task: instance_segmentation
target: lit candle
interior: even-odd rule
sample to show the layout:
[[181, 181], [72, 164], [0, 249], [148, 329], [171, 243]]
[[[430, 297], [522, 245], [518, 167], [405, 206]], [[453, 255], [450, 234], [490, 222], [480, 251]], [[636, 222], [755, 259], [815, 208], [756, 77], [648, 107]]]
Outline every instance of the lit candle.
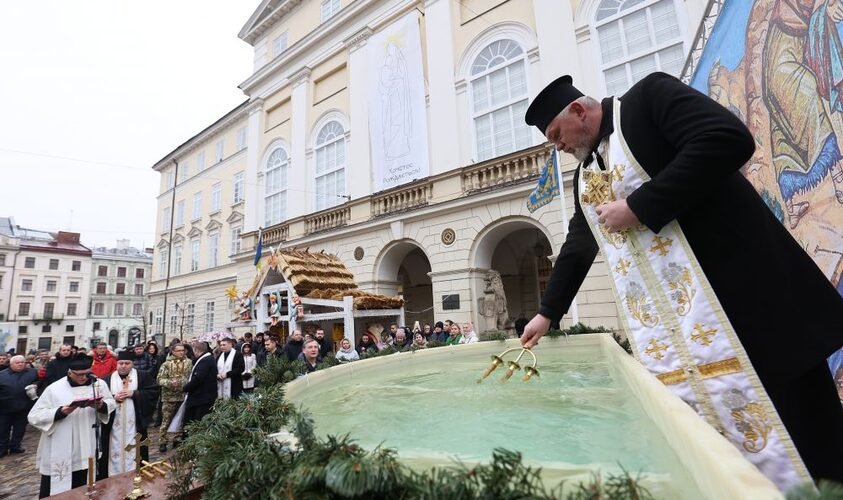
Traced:
[[88, 485], [89, 487], [93, 486], [94, 482], [94, 461], [93, 457], [88, 457]]

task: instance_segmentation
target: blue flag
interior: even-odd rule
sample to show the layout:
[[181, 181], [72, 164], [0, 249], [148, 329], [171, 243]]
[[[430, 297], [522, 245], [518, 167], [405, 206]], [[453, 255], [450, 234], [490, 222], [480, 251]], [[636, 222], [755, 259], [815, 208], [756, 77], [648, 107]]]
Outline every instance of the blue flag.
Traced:
[[260, 227], [256, 247], [256, 251], [253, 265], [257, 266], [259, 264], [262, 254], [262, 230]]
[[543, 168], [538, 180], [536, 187], [530, 195], [527, 202], [527, 209], [532, 213], [551, 202], [554, 198], [560, 194], [557, 171], [558, 167], [557, 155], [557, 151], [554, 149]]

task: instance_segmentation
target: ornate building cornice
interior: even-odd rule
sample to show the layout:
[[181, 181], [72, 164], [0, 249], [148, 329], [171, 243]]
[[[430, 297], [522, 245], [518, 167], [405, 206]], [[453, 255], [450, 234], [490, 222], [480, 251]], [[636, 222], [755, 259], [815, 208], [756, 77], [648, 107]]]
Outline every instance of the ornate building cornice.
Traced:
[[349, 38], [343, 41], [343, 45], [351, 52], [352, 52], [366, 45], [366, 43], [369, 37], [373, 34], [373, 30], [367, 26], [362, 29], [353, 35]]
[[301, 84], [306, 82], [310, 79], [311, 73], [311, 68], [305, 66], [305, 67], [294, 73], [289, 77], [289, 81], [292, 87], [295, 87]]
[[[238, 36], [243, 40], [251, 45], [262, 35], [273, 28], [286, 15], [304, 1], [302, 0], [281, 0], [280, 2], [276, 1], [270, 1], [262, 2], [245, 26], [241, 30]], [[265, 11], [269, 11], [268, 15]]]

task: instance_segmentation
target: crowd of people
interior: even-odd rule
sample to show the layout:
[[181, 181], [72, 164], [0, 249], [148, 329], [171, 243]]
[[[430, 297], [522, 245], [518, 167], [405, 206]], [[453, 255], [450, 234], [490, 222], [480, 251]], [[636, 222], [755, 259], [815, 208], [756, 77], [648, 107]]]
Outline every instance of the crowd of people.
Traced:
[[[253, 374], [258, 361], [249, 343], [224, 337], [213, 352], [209, 343], [197, 341], [183, 343], [175, 338], [166, 349], [160, 349], [155, 340], [116, 351], [103, 342], [89, 352], [68, 344], [62, 345], [54, 355], [43, 349], [29, 356], [0, 354], [0, 458], [25, 452], [22, 443], [28, 424], [41, 432], [36, 461], [41, 477], [40, 498], [85, 484], [90, 469], [95, 468], [97, 479], [133, 470], [135, 466], [135, 453], [128, 451], [138, 435], [144, 441], [150, 427], [159, 427], [159, 451], [166, 452], [169, 444], [177, 445], [184, 436], [184, 425], [206, 416], [217, 399], [232, 398], [253, 390], [255, 383]], [[141, 459], [149, 460], [148, 446], [140, 446]], [[97, 457], [95, 467], [89, 462]]]
[[[256, 385], [255, 371], [274, 357], [290, 362], [301, 361], [306, 374], [323, 368], [325, 358], [334, 357], [340, 362], [353, 362], [380, 350], [407, 351], [442, 345], [469, 344], [479, 340], [470, 322], [460, 325], [449, 320], [421, 326], [417, 321], [412, 329], [393, 322], [386, 331], [379, 325], [371, 325], [355, 345], [345, 337], [336, 345], [318, 325], [307, 325], [304, 331], [295, 328], [285, 341], [270, 332], [246, 333], [240, 340], [230, 336], [220, 339], [216, 348], [203, 341], [182, 342], [175, 338], [162, 350], [154, 340], [117, 351], [105, 343], [99, 343], [91, 351], [68, 344], [61, 345], [56, 353], [41, 349], [26, 356], [0, 352], [0, 457], [24, 453], [22, 442], [28, 424], [42, 432], [36, 460], [41, 476], [40, 496], [44, 497], [84, 484], [93, 466], [99, 479], [135, 469], [135, 453], [127, 451], [135, 441], [136, 433], [144, 441], [150, 428], [158, 428], [158, 448], [163, 454], [186, 438], [184, 426], [209, 414], [216, 400], [234, 398], [253, 391]], [[149, 460], [148, 446], [140, 446], [141, 459]], [[87, 459], [98, 456], [95, 466]]]

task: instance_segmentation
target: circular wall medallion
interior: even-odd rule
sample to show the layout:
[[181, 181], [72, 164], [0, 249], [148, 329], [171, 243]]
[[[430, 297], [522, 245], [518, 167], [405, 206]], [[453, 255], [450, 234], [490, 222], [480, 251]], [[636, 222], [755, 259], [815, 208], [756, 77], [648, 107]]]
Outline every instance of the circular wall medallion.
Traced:
[[354, 258], [358, 261], [362, 260], [364, 256], [364, 249], [359, 246], [355, 248], [354, 253]]
[[441, 235], [441, 239], [442, 243], [446, 245], [450, 245], [454, 243], [456, 239], [455, 231], [451, 228], [447, 228], [442, 231]]

